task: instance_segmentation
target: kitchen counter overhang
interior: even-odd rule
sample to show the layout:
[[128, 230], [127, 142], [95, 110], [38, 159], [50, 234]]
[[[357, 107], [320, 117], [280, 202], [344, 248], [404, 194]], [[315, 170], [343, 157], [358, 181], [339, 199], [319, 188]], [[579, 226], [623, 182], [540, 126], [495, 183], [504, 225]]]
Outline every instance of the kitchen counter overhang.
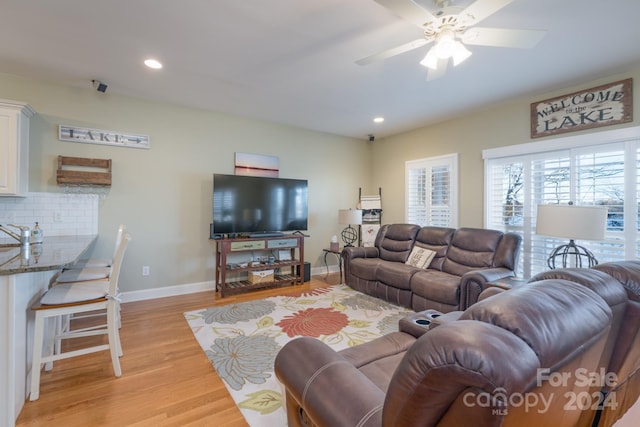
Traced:
[[15, 245], [15, 240], [5, 239], [0, 239], [0, 276], [43, 271], [59, 270], [70, 266], [80, 258], [97, 239], [97, 235], [80, 235], [76, 236], [57, 236], [45, 237], [42, 243], [25, 246]]

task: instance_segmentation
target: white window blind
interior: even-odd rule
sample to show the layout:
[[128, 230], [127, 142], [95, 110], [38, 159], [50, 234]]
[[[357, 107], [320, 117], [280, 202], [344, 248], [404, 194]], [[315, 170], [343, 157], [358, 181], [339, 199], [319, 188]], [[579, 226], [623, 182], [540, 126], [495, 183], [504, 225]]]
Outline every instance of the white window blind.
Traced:
[[457, 227], [458, 214], [457, 209], [457, 154], [409, 161], [405, 165], [405, 203], [406, 211], [405, 218], [406, 222], [423, 226], [427, 225], [449, 227]]
[[535, 234], [537, 205], [573, 202], [577, 205], [591, 205], [606, 206], [608, 210], [606, 238], [603, 242], [581, 241], [576, 243], [589, 249], [600, 262], [637, 258], [640, 253], [638, 241], [638, 206], [640, 191], [639, 159], [640, 149], [637, 139], [598, 145], [579, 146], [562, 150], [530, 153], [498, 158], [487, 159], [485, 166], [487, 196], [486, 201], [486, 227], [522, 234], [523, 243], [518, 274], [528, 277], [548, 269], [547, 258], [555, 247], [569, 242]]

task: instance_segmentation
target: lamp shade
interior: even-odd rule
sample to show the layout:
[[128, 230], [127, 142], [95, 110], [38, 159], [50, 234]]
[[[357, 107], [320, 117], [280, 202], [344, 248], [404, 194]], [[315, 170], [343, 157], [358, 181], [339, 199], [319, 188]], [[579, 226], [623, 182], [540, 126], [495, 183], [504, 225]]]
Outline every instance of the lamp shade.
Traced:
[[538, 205], [537, 211], [536, 234], [555, 237], [567, 238], [573, 240], [604, 240], [605, 236], [607, 216], [608, 208], [600, 206], [586, 206], [564, 205], [555, 204], [553, 205]]
[[339, 209], [339, 224], [347, 225], [354, 224], [358, 225], [362, 223], [362, 210], [346, 209]]

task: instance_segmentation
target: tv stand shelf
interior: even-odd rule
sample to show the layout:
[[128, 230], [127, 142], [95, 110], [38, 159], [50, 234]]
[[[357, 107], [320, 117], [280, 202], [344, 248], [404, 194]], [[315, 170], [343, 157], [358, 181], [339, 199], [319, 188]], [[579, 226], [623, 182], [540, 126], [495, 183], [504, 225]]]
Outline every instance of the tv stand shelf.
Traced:
[[[222, 298], [228, 295], [246, 292], [251, 290], [287, 284], [291, 285], [302, 284], [304, 280], [304, 235], [292, 234], [282, 236], [221, 239], [216, 239], [216, 291], [219, 291]], [[230, 254], [238, 254], [248, 256], [253, 252], [268, 253], [277, 260], [272, 264], [264, 263], [257, 265], [251, 265], [250, 260], [244, 260], [249, 265], [243, 266], [231, 266], [228, 261]], [[229, 280], [227, 275], [234, 272], [237, 277], [243, 273], [258, 272], [268, 270], [274, 270], [273, 280], [252, 283], [246, 278]], [[287, 260], [280, 260], [278, 254], [284, 252], [288, 253]]]

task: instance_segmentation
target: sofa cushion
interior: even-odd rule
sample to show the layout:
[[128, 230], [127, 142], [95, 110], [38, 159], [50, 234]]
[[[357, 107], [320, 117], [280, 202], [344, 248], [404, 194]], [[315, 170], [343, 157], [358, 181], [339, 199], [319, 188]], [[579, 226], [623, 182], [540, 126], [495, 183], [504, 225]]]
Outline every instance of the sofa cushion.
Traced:
[[338, 352], [342, 357], [352, 364], [365, 375], [382, 390], [386, 391], [396, 368], [406, 351], [414, 343], [416, 338], [409, 334], [401, 332], [392, 332], [372, 341], [347, 348]]
[[410, 266], [403, 263], [382, 260], [377, 258], [356, 258], [351, 261], [350, 266], [350, 274], [364, 280], [375, 282], [379, 282], [387, 286], [394, 288], [409, 290], [411, 276], [422, 269]]
[[412, 276], [417, 273], [424, 270], [420, 268], [411, 266], [403, 263], [384, 261], [380, 263], [380, 264], [376, 274], [376, 279], [381, 283], [394, 288], [410, 290], [411, 288], [410, 281]]
[[447, 250], [456, 229], [443, 227], [427, 226], [422, 228], [421, 228], [416, 237], [415, 247], [423, 248], [435, 251], [436, 253], [433, 260], [431, 262], [429, 268], [438, 270], [442, 270], [442, 264], [447, 254]]
[[379, 251], [379, 256], [382, 260], [400, 262], [404, 263], [407, 259], [413, 246], [417, 234], [420, 229], [419, 225], [405, 224], [390, 224], [382, 226], [377, 236], [375, 244]]
[[484, 268], [489, 268], [493, 266], [494, 255], [502, 237], [503, 233], [497, 230], [466, 228], [461, 228], [455, 231], [455, 232], [442, 267], [442, 271], [455, 275], [461, 276], [469, 271]]
[[459, 293], [460, 277], [444, 272], [429, 269], [417, 272], [411, 278], [411, 291], [415, 294], [430, 300], [451, 305], [457, 305], [459, 301]]
[[351, 274], [361, 279], [372, 281], [378, 280], [377, 279], [378, 266], [382, 263], [386, 262], [378, 258], [355, 258], [350, 261], [349, 266], [350, 275]]
[[359, 370], [377, 386], [383, 391], [387, 390], [397, 366], [398, 366], [405, 355], [405, 353], [401, 353], [382, 358], [369, 365], [362, 366]]

